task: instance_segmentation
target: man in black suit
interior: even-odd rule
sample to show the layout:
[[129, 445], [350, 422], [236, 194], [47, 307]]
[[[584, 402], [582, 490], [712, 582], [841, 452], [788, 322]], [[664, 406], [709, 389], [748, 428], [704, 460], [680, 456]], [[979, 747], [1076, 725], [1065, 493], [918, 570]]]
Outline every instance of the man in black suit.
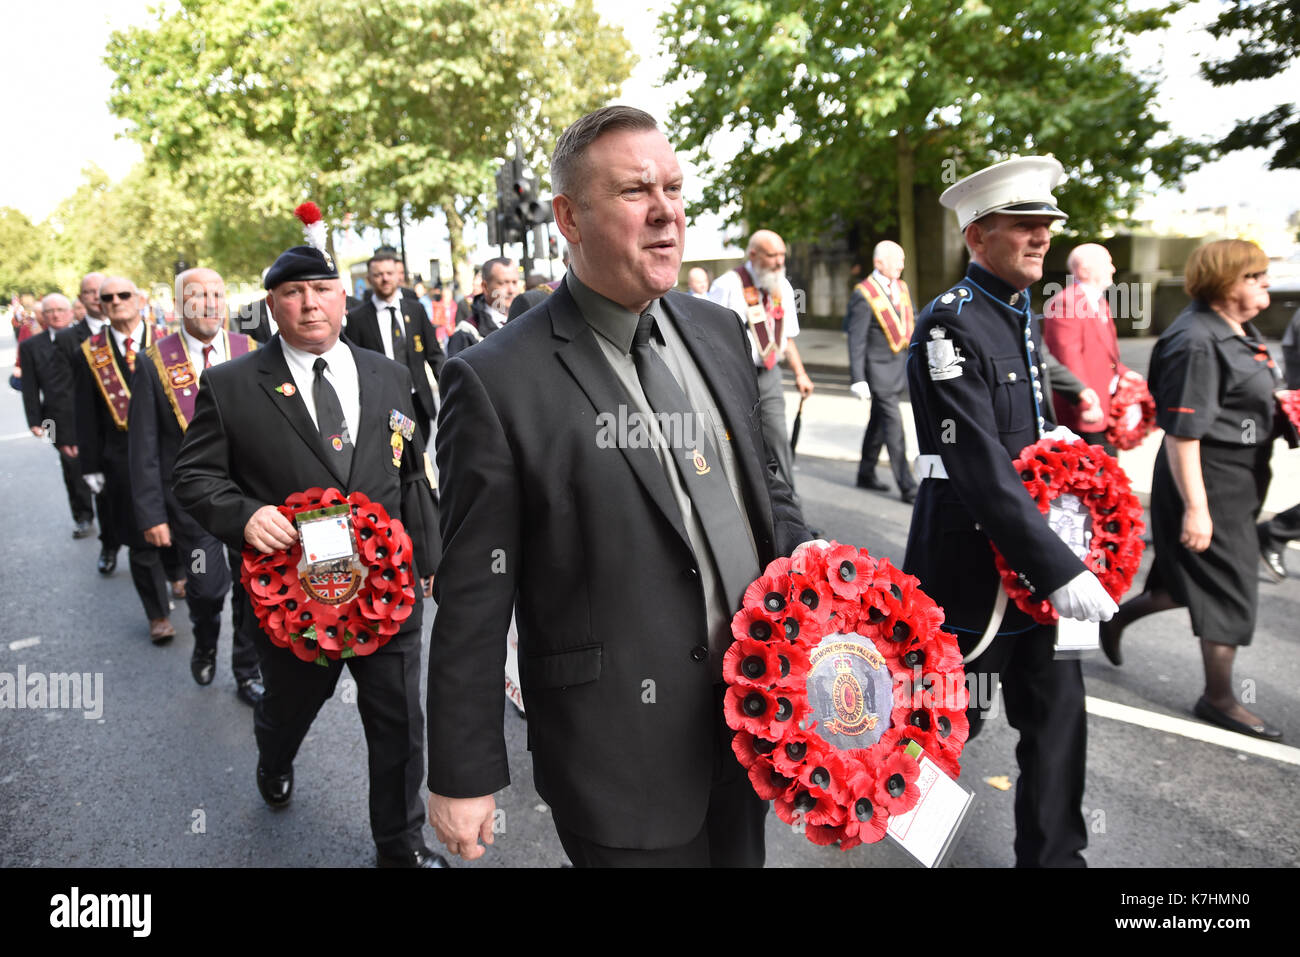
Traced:
[[100, 523], [112, 526], [103, 531], [113, 539], [112, 552], [101, 552], [99, 571], [110, 574], [116, 562], [116, 542], [128, 545], [132, 581], [149, 620], [149, 636], [155, 644], [163, 644], [175, 636], [169, 617], [168, 578], [175, 584], [171, 592], [179, 597], [181, 584], [185, 578], [184, 567], [173, 546], [162, 550], [146, 541], [135, 523], [128, 457], [128, 417], [132, 376], [155, 337], [154, 327], [141, 318], [136, 287], [130, 280], [118, 276], [104, 279], [99, 294], [108, 321], [99, 332], [81, 343], [75, 354], [76, 425], [82, 474], [93, 490], [104, 492]]
[[890, 464], [903, 502], [915, 502], [917, 483], [907, 459], [899, 402], [907, 396], [906, 366], [907, 350], [914, 326], [913, 307], [907, 285], [903, 280], [904, 252], [897, 243], [882, 241], [873, 250], [873, 272], [853, 289], [845, 322], [849, 349], [851, 390], [858, 398], [871, 401], [871, 411], [864, 436], [856, 483], [860, 487], [885, 492], [889, 487], [874, 474], [882, 446], [888, 449]]
[[[438, 580], [428, 682], [430, 818], [441, 841], [468, 860], [483, 854], [478, 839], [491, 843], [495, 792], [509, 783], [503, 728], [502, 676], [510, 614], [517, 607], [520, 674], [538, 791], [550, 806], [562, 844], [576, 865], [762, 865], [765, 806], [732, 753], [722, 711], [721, 660], [744, 589], [768, 562], [810, 536], [762, 436], [756, 378], [743, 330], [730, 310], [673, 292], [685, 238], [681, 172], [669, 142], [650, 115], [618, 105], [580, 119], [559, 138], [552, 164], [556, 221], [574, 253], [572, 269], [549, 299], [447, 364], [437, 442], [445, 557]], [[621, 411], [654, 430], [663, 415], [686, 427], [651, 448], [613, 433]]]
[[128, 420], [128, 453], [136, 523], [148, 544], [160, 547], [174, 546], [189, 566], [185, 597], [194, 637], [190, 672], [200, 686], [211, 684], [215, 674], [221, 612], [234, 575], [236, 593], [232, 608], [235, 630], [231, 659], [239, 699], [253, 706], [263, 693], [256, 651], [246, 629], [238, 629], [243, 606], [243, 589], [238, 583], [239, 555], [208, 533], [178, 504], [170, 488], [176, 455], [194, 413], [200, 375], [209, 368], [249, 352], [255, 345], [248, 337], [222, 328], [228, 320], [223, 279], [213, 270], [193, 267], [176, 276], [176, 297], [183, 329], [152, 344], [134, 372]]
[[72, 308], [66, 297], [53, 292], [42, 300], [42, 330], [20, 343], [18, 353], [22, 370], [22, 395], [27, 422], [33, 435], [47, 438], [57, 449], [74, 524], [73, 538], [89, 537], [93, 529], [93, 510], [90, 488], [82, 481], [80, 465], [72, 449], [76, 443], [73, 415], [74, 387], [69, 368], [59, 355], [55, 343], [55, 334], [71, 326]]
[[[414, 547], [414, 574], [427, 580], [437, 565], [439, 550], [436, 512], [424, 467], [422, 441], [409, 424], [414, 415], [407, 369], [341, 338], [345, 294], [332, 260], [310, 246], [299, 246], [282, 253], [265, 277], [269, 305], [280, 332], [266, 347], [203, 373], [194, 416], [177, 457], [173, 480], [177, 501], [206, 529], [233, 549], [248, 547], [267, 554], [290, 547], [298, 538], [297, 528], [277, 510], [289, 495], [315, 487], [363, 493], [404, 524]], [[418, 698], [421, 605], [417, 596], [415, 608], [394, 637], [371, 654], [348, 658], [370, 757], [370, 820], [381, 866], [440, 866], [440, 859], [424, 846], [421, 835], [423, 817], [419, 791], [423, 774], [422, 717]], [[321, 705], [332, 695], [344, 661], [303, 662], [289, 649], [272, 645], [246, 603], [240, 622], [258, 648], [266, 692], [253, 711], [259, 755], [257, 782], [264, 801], [275, 808], [288, 804], [292, 791], [294, 758]]]
[[380, 251], [368, 261], [368, 279], [372, 293], [348, 312], [345, 332], [348, 339], [356, 345], [382, 354], [407, 368], [414, 386], [413, 401], [422, 437], [427, 443], [432, 420], [437, 414], [437, 400], [425, 369], [426, 364], [437, 383], [445, 357], [428, 317], [418, 300], [402, 297], [398, 283], [400, 262], [394, 253]]
[[519, 291], [519, 272], [516, 262], [507, 258], [495, 258], [486, 262], [480, 272], [482, 279], [483, 291], [469, 300], [468, 315], [462, 318], [459, 312], [457, 328], [449, 338], [447, 345], [447, 357], [452, 356], [476, 343], [505, 325], [508, 320], [511, 306]]

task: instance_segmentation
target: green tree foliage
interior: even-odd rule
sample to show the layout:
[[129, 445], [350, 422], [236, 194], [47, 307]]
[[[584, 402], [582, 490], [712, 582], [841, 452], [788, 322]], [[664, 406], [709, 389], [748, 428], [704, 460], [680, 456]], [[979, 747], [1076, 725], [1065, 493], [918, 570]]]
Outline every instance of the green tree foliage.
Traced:
[[[678, 0], [659, 22], [674, 62], [665, 79], [694, 81], [695, 91], [672, 116], [673, 134], [696, 159], [708, 183], [698, 209], [732, 209], [731, 223], [775, 224], [786, 237], [798, 240], [855, 232], [866, 256], [870, 241], [885, 235], [900, 237], [911, 265], [915, 260], [912, 198], [920, 185], [937, 191], [991, 162], [1014, 154], [1051, 153], [1063, 163], [1069, 178], [1057, 193], [1074, 229], [1087, 234], [1132, 209], [1145, 176], [1169, 183], [1194, 166], [1199, 148], [1166, 134], [1166, 125], [1151, 116], [1156, 80], [1124, 69], [1125, 37], [1163, 25], [1173, 6], [1139, 12], [1112, 0], [1079, 0], [1063, 7], [1055, 0], [882, 0], [868, 4], [845, 0]], [[733, 159], [727, 146], [735, 139], [740, 145]]]
[[25, 214], [10, 207], [0, 207], [0, 306], [7, 306], [12, 296], [27, 293], [40, 296], [57, 288], [57, 281], [50, 260], [51, 254], [48, 231], [32, 223]]
[[[1270, 78], [1286, 70], [1300, 55], [1300, 0], [1233, 0], [1207, 30], [1218, 39], [1244, 34], [1240, 48], [1233, 56], [1203, 64], [1200, 73], [1216, 87], [1238, 82]], [[1276, 146], [1269, 168], [1300, 168], [1300, 110], [1292, 103], [1285, 103], [1264, 114], [1240, 122], [1216, 147], [1224, 152], [1247, 148]]]
[[[113, 34], [106, 60], [116, 75], [110, 106], [145, 150], [150, 167], [165, 167], [188, 195], [216, 196], [227, 210], [241, 210], [245, 225], [285, 218], [296, 203], [311, 197], [335, 225], [349, 212], [360, 225], [380, 225], [395, 213], [419, 220], [441, 209], [452, 224], [475, 212], [514, 131], [521, 133], [528, 156], [546, 155], [562, 127], [615, 94], [634, 62], [621, 31], [601, 23], [590, 0], [254, 0], [178, 0], [163, 7], [150, 25]], [[454, 259], [460, 231], [452, 228]]]

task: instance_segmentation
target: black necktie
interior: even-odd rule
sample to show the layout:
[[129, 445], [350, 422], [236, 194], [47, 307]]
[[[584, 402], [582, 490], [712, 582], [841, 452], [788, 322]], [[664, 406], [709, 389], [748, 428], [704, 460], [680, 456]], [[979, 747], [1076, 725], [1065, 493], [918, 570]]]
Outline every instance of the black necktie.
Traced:
[[403, 327], [397, 313], [397, 309], [390, 305], [386, 307], [390, 316], [391, 330], [392, 356], [394, 360], [404, 365], [407, 361], [407, 348], [405, 339], [403, 335]]
[[[656, 415], [671, 413], [683, 425], [677, 434], [683, 437], [695, 432], [700, 438], [698, 449], [668, 447], [665, 452], [675, 464], [705, 532], [731, 611], [739, 607], [745, 590], [754, 578], [753, 547], [743, 525], [745, 521], [721, 468], [721, 460], [709, 435], [706, 415], [698, 412], [691, 406], [673, 374], [650, 344], [655, 322], [654, 316], [648, 312], [640, 317], [633, 342], [632, 356], [646, 398]], [[684, 425], [689, 421], [703, 423], [701, 428], [688, 430]]]
[[345, 483], [350, 473], [353, 445], [336, 391], [323, 375], [328, 367], [326, 360], [318, 356], [313, 365], [315, 376], [313, 392], [318, 427], [325, 447], [328, 460], [337, 465], [336, 471]]

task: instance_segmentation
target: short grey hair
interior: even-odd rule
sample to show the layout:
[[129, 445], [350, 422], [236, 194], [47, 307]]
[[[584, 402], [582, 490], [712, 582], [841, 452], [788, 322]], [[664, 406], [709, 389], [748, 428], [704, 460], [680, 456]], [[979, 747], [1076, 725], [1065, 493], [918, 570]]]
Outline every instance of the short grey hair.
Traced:
[[615, 105], [595, 110], [571, 124], [560, 136], [551, 159], [551, 178], [553, 193], [565, 195], [584, 206], [582, 188], [586, 178], [585, 155], [592, 143], [607, 132], [626, 130], [635, 131], [658, 130], [657, 121], [649, 113], [631, 106]]

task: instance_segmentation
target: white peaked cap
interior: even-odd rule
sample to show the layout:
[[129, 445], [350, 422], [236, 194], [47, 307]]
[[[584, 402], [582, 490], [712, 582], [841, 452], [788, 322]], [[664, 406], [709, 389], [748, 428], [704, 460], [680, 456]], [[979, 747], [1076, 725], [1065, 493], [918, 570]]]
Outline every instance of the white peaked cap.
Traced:
[[962, 230], [978, 218], [993, 212], [1025, 213], [1065, 220], [1068, 216], [1056, 204], [1052, 191], [1064, 177], [1063, 167], [1054, 157], [1014, 157], [971, 174], [945, 190], [940, 199], [941, 205], [955, 211]]

